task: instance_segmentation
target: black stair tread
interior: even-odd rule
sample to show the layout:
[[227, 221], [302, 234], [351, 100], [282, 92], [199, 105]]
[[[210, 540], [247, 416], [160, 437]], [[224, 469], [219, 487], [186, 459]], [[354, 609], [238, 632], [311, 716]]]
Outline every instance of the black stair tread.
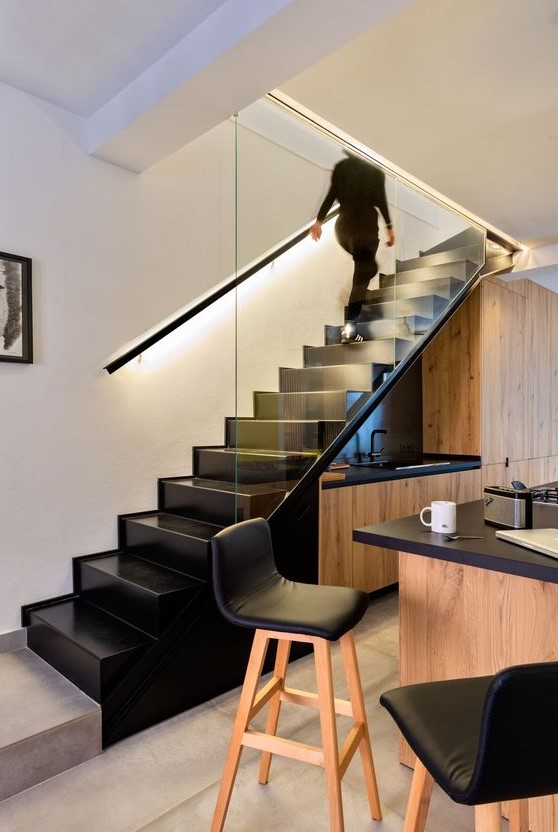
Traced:
[[140, 630], [103, 611], [91, 604], [78, 598], [33, 611], [32, 616], [38, 619], [80, 646], [84, 650], [99, 659], [107, 658], [131, 650], [147, 646], [153, 643], [153, 639]]
[[140, 587], [144, 591], [159, 595], [200, 585], [199, 581], [183, 573], [170, 569], [123, 552], [119, 552], [107, 556], [84, 561], [87, 566], [96, 569], [127, 583]]
[[185, 479], [179, 478], [173, 478], [167, 479], [163, 482], [194, 488], [197, 488], [223, 492], [249, 496], [257, 496], [270, 493], [288, 491], [293, 488], [297, 480], [247, 484], [193, 477]]
[[223, 528], [223, 526], [212, 524], [179, 515], [162, 512], [157, 512], [152, 514], [126, 518], [128, 521], [158, 529], [186, 536], [208, 541]]

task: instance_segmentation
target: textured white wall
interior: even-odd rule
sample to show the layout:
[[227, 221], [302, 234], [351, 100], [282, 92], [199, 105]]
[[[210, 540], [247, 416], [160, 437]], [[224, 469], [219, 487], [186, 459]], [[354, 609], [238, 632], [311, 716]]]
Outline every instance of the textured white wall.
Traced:
[[[116, 547], [117, 514], [156, 508], [156, 477], [191, 473], [191, 446], [223, 442], [223, 416], [235, 414], [235, 297], [229, 297], [185, 329], [181, 336], [111, 377], [101, 369], [115, 350], [234, 272], [234, 129], [229, 121], [140, 177], [85, 154], [56, 124], [38, 100], [0, 84], [0, 108], [4, 115], [0, 141], [0, 250], [33, 258], [34, 365], [0, 364], [1, 415], [0, 426], [0, 633], [19, 627], [20, 605], [71, 591], [71, 557]], [[314, 170], [305, 186], [302, 166], [295, 160], [285, 175], [285, 191], [274, 195], [273, 216], [281, 215], [282, 199], [293, 211], [293, 228], [312, 219], [320, 195], [323, 173]], [[291, 308], [299, 319], [304, 308], [295, 297], [297, 272], [288, 291], [276, 290], [286, 305], [271, 316], [285, 332], [268, 366], [275, 364], [271, 389], [276, 389], [277, 366], [293, 357], [294, 343], [300, 364], [302, 341], [288, 335]], [[271, 325], [257, 288], [244, 316], [250, 338], [263, 345], [262, 329]], [[262, 369], [253, 385], [247, 371], [258, 368], [262, 357], [240, 350], [239, 372], [248, 385], [241, 397], [243, 412], [251, 413], [251, 390], [264, 382]], [[259, 221], [242, 229], [246, 257], [269, 246], [270, 229]], [[323, 286], [325, 245], [309, 250], [321, 265], [318, 274]], [[332, 262], [350, 268], [336, 246]], [[251, 139], [251, 153], [262, 154]], [[238, 337], [245, 343], [242, 319]], [[311, 317], [309, 311], [302, 314], [304, 325]], [[303, 277], [310, 287], [307, 267]], [[246, 184], [248, 194], [258, 192]]]
[[[20, 605], [71, 590], [71, 557], [116, 546], [116, 514], [155, 507], [157, 477], [190, 472], [190, 446], [196, 442], [219, 442], [223, 433], [221, 414], [234, 403], [232, 325], [223, 321], [216, 339], [200, 331], [186, 357], [187, 371], [172, 374], [172, 362], [160, 373], [108, 375], [101, 368], [112, 351], [233, 271], [233, 136], [227, 123], [188, 148], [181, 176], [167, 176], [164, 171], [138, 176], [87, 156], [54, 123], [39, 102], [11, 88], [0, 85], [0, 108], [3, 114], [0, 141], [0, 250], [33, 259], [33, 284], [35, 363], [31, 365], [0, 363], [0, 571], [0, 633], [18, 627]], [[211, 374], [220, 384], [206, 386]], [[206, 394], [197, 392], [202, 382]]]

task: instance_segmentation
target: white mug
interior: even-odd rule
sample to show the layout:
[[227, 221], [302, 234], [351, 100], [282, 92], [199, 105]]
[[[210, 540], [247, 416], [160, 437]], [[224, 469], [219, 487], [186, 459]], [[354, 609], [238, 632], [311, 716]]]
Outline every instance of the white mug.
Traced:
[[[431, 505], [424, 507], [420, 513], [420, 520], [426, 526], [430, 527], [433, 532], [451, 534], [455, 533], [457, 529], [456, 518], [456, 502], [440, 500], [438, 501], [432, 501]], [[431, 514], [430, 522], [424, 519], [424, 514], [429, 511]]]

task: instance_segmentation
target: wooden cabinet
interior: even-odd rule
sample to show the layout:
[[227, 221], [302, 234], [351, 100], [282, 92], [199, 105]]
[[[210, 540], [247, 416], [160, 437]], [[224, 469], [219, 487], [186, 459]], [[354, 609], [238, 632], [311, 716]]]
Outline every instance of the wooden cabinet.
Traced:
[[466, 471], [327, 489], [321, 490], [320, 521], [320, 558], [319, 581], [326, 584], [351, 586], [371, 592], [392, 584], [398, 581], [398, 568], [397, 553], [392, 550], [355, 543], [352, 539], [353, 528], [377, 523], [416, 513], [435, 499], [450, 499], [461, 502], [479, 498], [481, 492], [481, 473], [478, 469]]
[[466, 455], [481, 455], [481, 429], [480, 412], [481, 390], [481, 341], [480, 337], [481, 293], [479, 287], [456, 312], [424, 352], [422, 358], [423, 402], [423, 448], [426, 453]]
[[425, 350], [422, 358], [424, 451], [438, 453], [481, 454], [484, 472], [483, 484], [509, 485], [511, 479], [519, 479], [530, 485], [546, 481], [547, 459], [558, 455], [558, 330], [551, 322], [558, 320], [558, 294], [526, 280], [506, 282], [494, 277], [486, 277]]
[[484, 485], [509, 485], [515, 478], [530, 486], [558, 479], [558, 326], [558, 294], [525, 280], [507, 282], [488, 276], [450, 319], [422, 355], [423, 400], [423, 446], [426, 453], [482, 456], [482, 470], [331, 489], [321, 491], [320, 530], [320, 582], [332, 584], [349, 585], [372, 591], [397, 581], [397, 561], [392, 551], [352, 543], [352, 528], [413, 514], [433, 499], [451, 499], [460, 502], [481, 498]]

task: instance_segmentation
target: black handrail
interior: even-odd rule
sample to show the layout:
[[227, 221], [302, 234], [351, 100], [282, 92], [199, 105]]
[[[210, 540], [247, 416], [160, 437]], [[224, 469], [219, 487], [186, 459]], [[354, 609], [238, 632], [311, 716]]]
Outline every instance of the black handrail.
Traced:
[[[233, 276], [197, 303], [167, 323], [163, 324], [136, 344], [108, 363], [103, 367], [110, 375], [114, 372], [193, 318], [275, 260], [307, 237], [311, 225], [310, 224], [287, 241], [279, 245], [254, 264], [248, 267], [243, 271]], [[340, 209], [336, 208], [329, 212], [324, 222], [328, 222], [338, 215]]]

